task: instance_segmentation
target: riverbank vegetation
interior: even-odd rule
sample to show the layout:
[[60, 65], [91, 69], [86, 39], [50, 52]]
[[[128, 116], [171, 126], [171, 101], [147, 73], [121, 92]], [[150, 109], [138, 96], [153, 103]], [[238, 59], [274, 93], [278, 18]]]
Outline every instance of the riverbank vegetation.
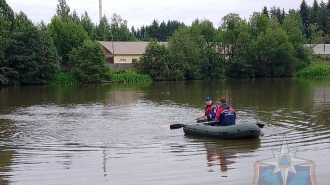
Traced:
[[[330, 2], [318, 4], [316, 0], [311, 7], [303, 0], [299, 9], [286, 12], [279, 7], [264, 8], [261, 12], [254, 12], [248, 20], [242, 18], [237, 14], [231, 13], [223, 17], [219, 27], [215, 28], [211, 21], [195, 19], [189, 26], [177, 21], [159, 22], [155, 19], [151, 25], [128, 29], [126, 20], [114, 13], [109, 20], [105, 15], [97, 25], [93, 23], [87, 12], [79, 16], [75, 11], [71, 12], [65, 0], [58, 0], [56, 12], [48, 25], [43, 22], [34, 23], [22, 12], [14, 13], [5, 0], [0, 0], [0, 84], [14, 85], [25, 84], [62, 84], [93, 83], [105, 81], [118, 82], [131, 82], [157, 80], [181, 80], [235, 78], [277, 77], [316, 75], [326, 76], [330, 75], [326, 67], [312, 66], [313, 62], [311, 49], [303, 46], [307, 43], [312, 45], [329, 42], [328, 30], [330, 29], [330, 22], [327, 18], [330, 14]], [[106, 64], [104, 54], [100, 45], [96, 40], [113, 41], [152, 41], [140, 61], [135, 63], [134, 70], [115, 72]], [[157, 41], [169, 41], [167, 46], [158, 44]]]
[[316, 55], [311, 59], [311, 65], [301, 70], [294, 74], [294, 76], [299, 77], [326, 77], [324, 76], [330, 77], [330, 58], [326, 56], [320, 57], [322, 56]]

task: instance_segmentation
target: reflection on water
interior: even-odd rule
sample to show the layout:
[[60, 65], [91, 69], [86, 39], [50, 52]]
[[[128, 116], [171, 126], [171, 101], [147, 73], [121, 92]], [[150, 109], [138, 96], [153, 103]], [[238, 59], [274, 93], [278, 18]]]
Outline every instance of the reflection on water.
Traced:
[[[26, 185], [51, 184], [187, 184], [230, 184], [241, 185], [252, 184], [254, 173], [254, 162], [272, 157], [272, 149], [280, 148], [285, 133], [290, 150], [298, 149], [298, 157], [314, 161], [316, 165], [316, 176], [318, 184], [326, 184], [328, 178], [326, 173], [330, 163], [327, 157], [330, 147], [330, 80], [310, 79], [244, 79], [238, 80], [172, 82], [161, 82], [141, 84], [93, 85], [65, 86], [29, 86], [0, 88], [0, 184], [22, 184]], [[211, 96], [214, 100], [224, 95], [237, 111], [239, 122], [261, 122], [265, 124], [263, 137], [253, 140], [223, 140], [184, 135], [182, 129], [171, 130], [160, 126], [178, 123], [190, 123], [196, 116], [202, 114], [205, 96]]]
[[233, 169], [232, 164], [236, 163], [237, 154], [242, 153], [246, 155], [250, 155], [254, 152], [261, 146], [259, 138], [255, 139], [235, 140], [224, 140], [204, 137], [189, 135], [185, 135], [185, 137], [190, 139], [194, 143], [201, 143], [205, 148], [207, 162], [207, 166], [210, 167], [209, 172], [214, 172], [213, 167], [217, 166], [220, 167], [220, 171], [227, 171]]

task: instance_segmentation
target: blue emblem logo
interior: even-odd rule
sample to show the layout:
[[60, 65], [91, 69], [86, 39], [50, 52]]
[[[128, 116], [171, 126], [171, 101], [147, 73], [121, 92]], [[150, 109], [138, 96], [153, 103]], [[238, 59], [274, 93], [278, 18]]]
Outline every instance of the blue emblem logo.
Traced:
[[282, 145], [280, 151], [272, 149], [274, 156], [275, 157], [255, 162], [254, 168], [255, 166], [255, 175], [253, 185], [316, 185], [315, 174], [314, 175], [315, 169], [315, 164], [311, 161], [298, 158], [295, 157], [297, 150], [289, 151], [288, 144], [284, 135]]

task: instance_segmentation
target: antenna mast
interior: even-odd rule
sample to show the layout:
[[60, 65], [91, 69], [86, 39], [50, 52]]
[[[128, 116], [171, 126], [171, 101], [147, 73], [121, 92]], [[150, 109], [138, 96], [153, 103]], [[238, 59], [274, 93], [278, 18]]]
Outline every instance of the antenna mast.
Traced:
[[102, 0], [99, 0], [99, 21], [101, 21], [102, 15]]

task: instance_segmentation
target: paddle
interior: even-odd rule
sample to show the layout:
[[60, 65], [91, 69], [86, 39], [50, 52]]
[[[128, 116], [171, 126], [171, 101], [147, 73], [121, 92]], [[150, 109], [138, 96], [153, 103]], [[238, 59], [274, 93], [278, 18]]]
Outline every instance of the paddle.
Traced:
[[[170, 129], [178, 129], [186, 126], [190, 124], [172, 124], [171, 126], [170, 124]], [[256, 124], [259, 128], [263, 128], [264, 126], [264, 124], [260, 123], [256, 123]], [[214, 123], [214, 121], [212, 122], [204, 122], [207, 124]]]
[[[170, 124], [170, 129], [178, 129], [188, 125], [192, 125], [190, 124], [172, 124], [171, 126]], [[197, 122], [195, 123], [200, 123], [209, 124], [213, 123], [216, 121], [211, 121], [209, 122], [205, 120], [206, 121]]]

